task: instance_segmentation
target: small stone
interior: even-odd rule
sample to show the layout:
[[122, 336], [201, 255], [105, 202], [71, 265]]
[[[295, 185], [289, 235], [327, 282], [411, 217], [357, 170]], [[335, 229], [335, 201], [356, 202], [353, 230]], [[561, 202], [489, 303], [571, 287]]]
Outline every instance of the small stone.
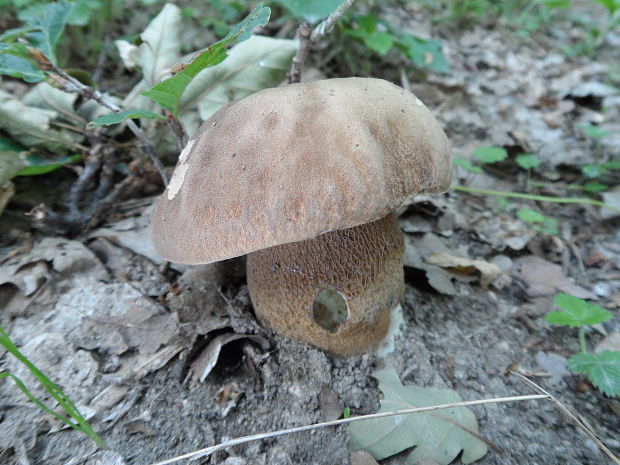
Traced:
[[378, 463], [370, 453], [366, 451], [361, 450], [354, 452], [350, 455], [350, 461], [351, 465], [378, 465]]

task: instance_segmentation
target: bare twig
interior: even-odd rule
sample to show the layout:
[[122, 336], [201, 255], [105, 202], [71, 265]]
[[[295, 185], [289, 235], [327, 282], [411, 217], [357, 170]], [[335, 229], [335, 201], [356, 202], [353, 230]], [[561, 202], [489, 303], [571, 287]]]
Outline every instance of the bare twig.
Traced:
[[289, 72], [289, 84], [301, 82], [301, 73], [304, 64], [308, 56], [311, 47], [319, 41], [329, 33], [337, 22], [352, 5], [355, 0], [346, 0], [313, 30], [308, 23], [302, 23], [297, 30], [297, 36], [299, 41], [299, 45], [295, 56], [292, 61], [291, 68]]
[[289, 73], [289, 78], [288, 83], [291, 84], [300, 82], [303, 65], [308, 56], [311, 44], [310, 42], [311, 30], [310, 24], [305, 22], [301, 23], [297, 31], [297, 36], [299, 43], [295, 56], [293, 57], [291, 67]]
[[331, 31], [336, 23], [353, 4], [355, 0], [345, 0], [342, 4], [314, 29], [311, 35], [310, 40], [313, 44], [320, 40]]
[[538, 393], [543, 394], [554, 403], [559, 410], [577, 426], [583, 431], [584, 431], [589, 438], [596, 443], [599, 448], [616, 464], [620, 465], [620, 459], [615, 456], [597, 437], [592, 430], [580, 420], [565, 406], [556, 398], [537, 384], [519, 372], [514, 370], [508, 371], [515, 376]]
[[433, 406], [406, 409], [389, 412], [384, 412], [319, 423], [271, 432], [255, 434], [226, 441], [220, 444], [152, 464], [150, 465], [165, 465], [177, 462], [186, 459], [195, 459], [206, 456], [223, 449], [248, 442], [281, 436], [299, 432], [307, 431], [330, 426], [334, 426], [372, 419], [382, 418], [392, 416], [426, 412], [443, 409], [495, 403], [548, 399], [549, 395], [530, 395], [505, 397], [450, 403]]
[[[62, 88], [65, 92], [72, 93], [77, 93], [86, 98], [94, 101], [116, 113], [120, 112], [121, 108], [113, 102], [106, 96], [97, 90], [82, 83], [51, 62], [40, 50], [30, 48], [31, 57], [37, 61], [40, 68], [52, 74], [52, 80]], [[140, 142], [140, 147], [150, 160], [159, 173], [165, 185], [167, 185], [169, 180], [168, 173], [159, 159], [156, 155], [155, 150], [142, 131], [133, 120], [129, 119], [125, 121], [127, 126], [133, 133]]]
[[183, 150], [187, 144], [189, 140], [189, 138], [186, 132], [179, 119], [174, 116], [173, 114], [166, 110], [164, 111], [166, 118], [166, 123], [169, 128], [175, 136], [177, 143], [177, 147], [179, 151]]
[[68, 197], [68, 206], [70, 215], [78, 216], [80, 213], [80, 202], [82, 201], [84, 192], [87, 187], [91, 182], [101, 167], [103, 155], [102, 144], [96, 143], [91, 149], [85, 161], [84, 167], [76, 180], [71, 187]]

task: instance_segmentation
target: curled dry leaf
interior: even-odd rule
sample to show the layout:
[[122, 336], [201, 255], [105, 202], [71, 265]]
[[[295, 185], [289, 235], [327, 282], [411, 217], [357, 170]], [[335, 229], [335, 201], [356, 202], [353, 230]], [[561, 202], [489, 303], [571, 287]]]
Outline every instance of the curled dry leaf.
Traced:
[[427, 233], [421, 238], [407, 237], [404, 266], [424, 270], [429, 283], [436, 290], [447, 295], [456, 295], [456, 289], [452, 283], [453, 279], [469, 282], [479, 280], [482, 286], [486, 287], [501, 275], [502, 271], [498, 266], [482, 260], [467, 258], [464, 253], [449, 250], [438, 237], [431, 233]]
[[479, 273], [481, 286], [485, 288], [492, 282], [501, 275], [502, 271], [498, 266], [480, 259], [472, 259], [459, 257], [444, 253], [432, 253], [425, 257], [425, 262], [445, 268], [454, 273], [470, 276], [475, 273]]
[[192, 363], [190, 367], [193, 374], [193, 379], [198, 381], [203, 382], [215, 366], [222, 348], [226, 344], [236, 340], [246, 338], [260, 346], [264, 350], [269, 349], [269, 342], [264, 337], [256, 335], [248, 335], [229, 333], [215, 337]]

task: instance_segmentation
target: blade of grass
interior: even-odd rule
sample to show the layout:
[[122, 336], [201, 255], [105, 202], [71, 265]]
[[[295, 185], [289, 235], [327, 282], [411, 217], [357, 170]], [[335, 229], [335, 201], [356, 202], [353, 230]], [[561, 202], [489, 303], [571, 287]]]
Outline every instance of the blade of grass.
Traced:
[[0, 343], [30, 371], [46, 390], [76, 423], [71, 422], [71, 421], [55, 412], [45, 405], [30, 392], [22, 381], [15, 375], [11, 373], [0, 373], [0, 379], [8, 377], [14, 380], [17, 385], [28, 398], [44, 411], [54, 416], [55, 418], [73, 428], [87, 435], [101, 447], [105, 447], [105, 443], [93, 429], [80, 413], [78, 409], [75, 405], [64, 393], [61, 388], [54, 383], [25, 356], [19, 350], [12, 341], [4, 329], [0, 325]]
[[473, 188], [462, 186], [454, 186], [450, 189], [474, 194], [478, 194], [510, 198], [515, 198], [545, 202], [572, 204], [588, 204], [606, 208], [618, 213], [620, 213], [620, 209], [613, 206], [597, 200], [588, 198], [578, 198], [558, 197], [530, 194], [498, 191], [492, 190]]

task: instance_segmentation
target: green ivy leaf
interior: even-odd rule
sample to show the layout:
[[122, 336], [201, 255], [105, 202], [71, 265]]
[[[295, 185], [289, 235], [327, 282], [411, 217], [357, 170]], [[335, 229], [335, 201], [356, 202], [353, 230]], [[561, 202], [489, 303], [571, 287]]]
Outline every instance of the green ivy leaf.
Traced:
[[170, 111], [173, 115], [178, 116], [179, 101], [184, 90], [196, 75], [205, 68], [214, 66], [223, 61], [227, 56], [226, 48], [234, 42], [241, 42], [248, 39], [252, 34], [255, 28], [267, 24], [271, 12], [270, 8], [266, 7], [261, 3], [257, 5], [254, 11], [241, 22], [233, 28], [225, 38], [213, 44], [200, 54], [180, 72], [158, 84], [149, 90], [141, 94], [158, 103], [163, 107]]
[[115, 113], [113, 113], [99, 117], [90, 122], [89, 125], [93, 127], [108, 126], [115, 124], [118, 124], [128, 119], [148, 118], [164, 120], [166, 118], [159, 114], [144, 110], [126, 110]]
[[582, 353], [573, 355], [568, 361], [568, 368], [574, 372], [584, 374], [589, 378], [593, 385], [608, 396], [616, 396], [620, 395], [620, 352], [607, 350], [598, 354]]
[[580, 327], [587, 325], [592, 325], [601, 323], [610, 319], [612, 316], [611, 312], [595, 304], [589, 303], [584, 300], [564, 293], [560, 293], [555, 296], [555, 305], [561, 309], [561, 311], [548, 312], [545, 318], [550, 323], [561, 326]]
[[530, 154], [520, 154], [515, 158], [516, 163], [522, 168], [526, 170], [532, 169], [538, 167], [541, 163], [540, 159], [536, 155]]
[[474, 151], [474, 156], [478, 158], [481, 162], [486, 164], [490, 164], [505, 160], [508, 156], [507, 152], [504, 148], [498, 147], [480, 147]]

